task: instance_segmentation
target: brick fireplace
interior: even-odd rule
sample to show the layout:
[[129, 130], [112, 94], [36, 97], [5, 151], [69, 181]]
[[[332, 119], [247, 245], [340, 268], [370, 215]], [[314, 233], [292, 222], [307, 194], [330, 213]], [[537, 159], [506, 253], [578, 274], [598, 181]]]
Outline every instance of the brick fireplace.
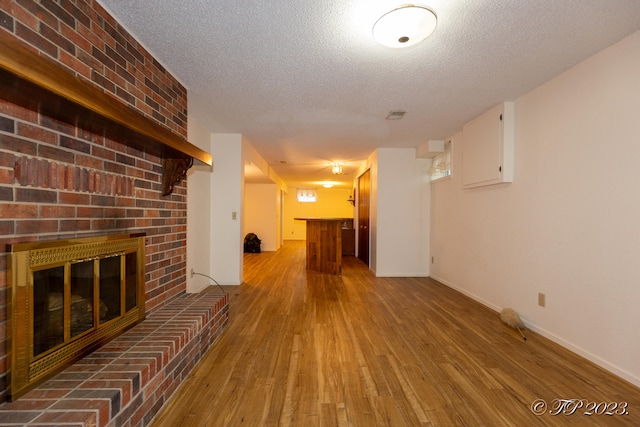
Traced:
[[10, 400], [15, 400], [64, 368], [88, 355], [94, 350], [144, 319], [144, 257], [145, 235], [109, 235], [104, 236], [11, 245], [9, 269], [9, 316], [7, 320], [9, 365], [8, 374], [8, 392]]
[[[186, 181], [175, 184], [170, 195], [162, 196], [163, 159], [155, 153], [113, 138], [104, 133], [89, 131], [0, 98], [0, 252], [0, 392], [0, 402], [6, 399], [6, 366], [7, 244], [78, 238], [109, 234], [146, 233], [144, 294], [147, 314], [154, 313], [184, 294], [186, 287]], [[184, 87], [95, 1], [7, 1], [0, 2], [0, 31], [89, 83], [183, 139], [187, 133], [187, 93]]]

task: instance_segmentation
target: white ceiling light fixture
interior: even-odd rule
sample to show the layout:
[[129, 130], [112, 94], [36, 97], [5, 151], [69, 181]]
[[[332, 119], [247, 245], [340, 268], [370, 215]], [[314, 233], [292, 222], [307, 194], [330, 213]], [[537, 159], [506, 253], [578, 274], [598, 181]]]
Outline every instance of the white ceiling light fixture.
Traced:
[[402, 48], [414, 45], [422, 41], [432, 34], [436, 27], [437, 23], [437, 18], [434, 12], [427, 8], [422, 6], [418, 6], [409, 4], [397, 8], [385, 14], [377, 20], [373, 27], [373, 37], [382, 45], [394, 48]]
[[336, 175], [340, 175], [343, 174], [343, 164], [338, 162], [333, 162], [331, 165], [331, 170], [332, 174]]

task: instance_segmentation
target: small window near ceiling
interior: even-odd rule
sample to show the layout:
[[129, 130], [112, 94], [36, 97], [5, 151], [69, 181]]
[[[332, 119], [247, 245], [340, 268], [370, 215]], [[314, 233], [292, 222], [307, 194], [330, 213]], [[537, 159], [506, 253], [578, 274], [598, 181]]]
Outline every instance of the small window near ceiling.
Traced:
[[297, 200], [300, 202], [306, 202], [304, 203], [312, 202], [316, 202], [317, 200], [317, 191], [314, 189], [298, 189], [297, 194]]
[[451, 140], [445, 140], [443, 150], [432, 158], [432, 163], [428, 173], [430, 177], [431, 182], [439, 180], [445, 178], [450, 177], [452, 172], [451, 163], [452, 154], [451, 145]]

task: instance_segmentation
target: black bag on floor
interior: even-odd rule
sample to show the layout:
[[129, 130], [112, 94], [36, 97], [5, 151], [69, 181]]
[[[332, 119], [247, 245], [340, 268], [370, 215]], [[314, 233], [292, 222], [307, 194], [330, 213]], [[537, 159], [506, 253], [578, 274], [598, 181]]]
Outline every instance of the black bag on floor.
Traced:
[[244, 253], [261, 253], [261, 241], [256, 234], [252, 233], [248, 233], [245, 237], [244, 242]]

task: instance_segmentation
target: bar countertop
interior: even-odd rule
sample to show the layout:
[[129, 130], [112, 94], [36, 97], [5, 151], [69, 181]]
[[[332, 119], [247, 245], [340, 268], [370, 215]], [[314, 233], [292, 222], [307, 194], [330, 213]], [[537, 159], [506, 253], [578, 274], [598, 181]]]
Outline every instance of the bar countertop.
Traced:
[[297, 217], [293, 219], [295, 220], [316, 221], [349, 221], [354, 219], [352, 218], [348, 218], [328, 217]]

